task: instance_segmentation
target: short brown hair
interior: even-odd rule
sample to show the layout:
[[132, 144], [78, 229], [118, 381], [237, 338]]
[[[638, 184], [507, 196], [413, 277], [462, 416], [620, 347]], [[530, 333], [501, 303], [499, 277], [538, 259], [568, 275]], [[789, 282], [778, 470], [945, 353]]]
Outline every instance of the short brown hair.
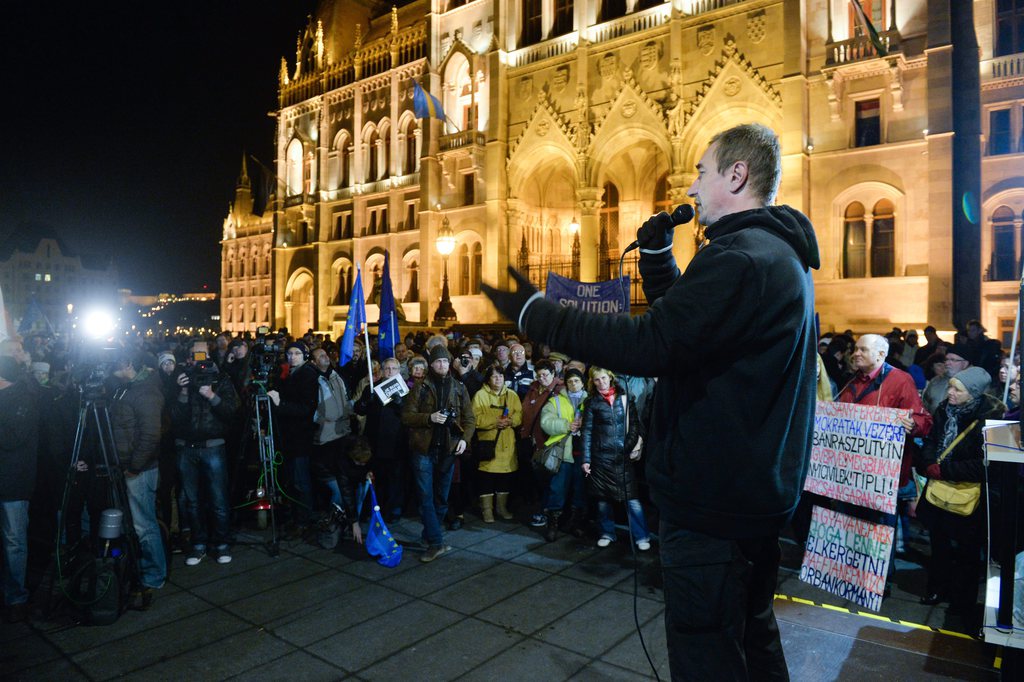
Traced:
[[728, 167], [741, 160], [747, 163], [749, 172], [748, 181], [754, 195], [768, 205], [774, 201], [781, 178], [781, 152], [778, 136], [769, 128], [756, 122], [733, 127], [714, 136], [709, 144], [718, 143], [715, 155], [718, 173], [723, 173]]

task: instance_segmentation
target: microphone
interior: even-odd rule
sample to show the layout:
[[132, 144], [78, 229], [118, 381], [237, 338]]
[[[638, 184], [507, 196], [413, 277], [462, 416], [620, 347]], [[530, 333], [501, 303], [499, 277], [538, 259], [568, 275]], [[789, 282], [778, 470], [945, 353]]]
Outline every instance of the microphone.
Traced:
[[[673, 227], [685, 224], [691, 221], [695, 215], [695, 211], [692, 205], [688, 204], [680, 204], [670, 215]], [[635, 240], [622, 252], [624, 254], [640, 247], [639, 240]]]

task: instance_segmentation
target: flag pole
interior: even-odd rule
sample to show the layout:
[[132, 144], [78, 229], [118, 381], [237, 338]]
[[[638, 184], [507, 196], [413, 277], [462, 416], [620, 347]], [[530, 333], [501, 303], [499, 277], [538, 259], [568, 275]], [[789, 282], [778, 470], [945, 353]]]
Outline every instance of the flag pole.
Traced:
[[371, 353], [368, 330], [368, 323], [364, 323], [365, 352], [368, 369], [368, 374], [371, 393], [374, 389], [374, 382], [372, 374], [372, 364]]

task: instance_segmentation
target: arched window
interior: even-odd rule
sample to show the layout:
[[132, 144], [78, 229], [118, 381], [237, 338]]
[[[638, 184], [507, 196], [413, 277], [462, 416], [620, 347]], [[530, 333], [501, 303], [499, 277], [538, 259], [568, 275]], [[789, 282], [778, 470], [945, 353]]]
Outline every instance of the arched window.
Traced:
[[523, 0], [522, 7], [522, 29], [519, 47], [525, 47], [539, 42], [542, 38], [542, 10], [543, 4], [542, 0]]
[[666, 172], [656, 181], [654, 196], [654, 213], [656, 214], [663, 211], [671, 214], [673, 210], [668, 194], [669, 185], [668, 184], [668, 173]]
[[551, 37], [563, 35], [572, 31], [573, 27], [573, 0], [554, 0], [554, 17]]
[[336, 291], [333, 301], [333, 305], [343, 305], [347, 304], [351, 291], [351, 275], [352, 265], [344, 261], [337, 266], [335, 271]]
[[1004, 281], [1018, 279], [1020, 273], [1017, 267], [1017, 244], [1015, 218], [1013, 211], [1008, 206], [1000, 206], [992, 213], [992, 244], [991, 263], [989, 273], [989, 279], [995, 281]]
[[459, 272], [460, 278], [459, 295], [465, 295], [470, 293], [470, 258], [468, 245], [462, 244], [459, 249], [458, 262]]
[[418, 259], [413, 258], [408, 260], [407, 267], [407, 276], [409, 284], [403, 302], [419, 302], [418, 275]]
[[233, 306], [229, 305], [226, 311], [226, 322], [229, 323], [233, 322]]
[[482, 264], [482, 246], [481, 242], [475, 242], [473, 249], [473, 259], [471, 285], [470, 294], [479, 294], [481, 290]]
[[342, 130], [337, 137], [335, 147], [332, 154], [333, 160], [333, 167], [331, 170], [334, 180], [334, 187], [339, 189], [346, 187], [350, 184], [350, 149], [351, 143], [347, 131]]
[[250, 323], [255, 323], [257, 314], [257, 304], [253, 303], [251, 306]]
[[619, 193], [617, 188], [611, 181], [604, 184], [603, 200], [604, 204], [600, 211], [600, 229], [606, 240], [608, 252], [615, 252], [618, 248], [619, 224]]
[[383, 122], [379, 130], [380, 156], [381, 156], [380, 163], [381, 167], [379, 176], [388, 178], [391, 174], [391, 135], [390, 126], [387, 122]]
[[844, 215], [843, 264], [843, 278], [860, 278], [866, 276], [866, 227], [864, 206], [859, 202], [854, 202], [847, 207]]
[[286, 178], [288, 194], [290, 196], [298, 195], [302, 193], [303, 176], [303, 150], [301, 142], [296, 138], [291, 141], [288, 146], [286, 156]]
[[366, 139], [366, 165], [365, 182], [375, 182], [378, 178], [378, 148], [379, 136], [375, 128]]
[[405, 156], [404, 173], [409, 174], [418, 170], [419, 160], [419, 156], [417, 148], [417, 128], [415, 120], [411, 120], [406, 124], [405, 131]]
[[895, 273], [895, 232], [894, 209], [892, 202], [883, 198], [874, 205], [873, 212], [871, 247], [871, 277], [892, 277]]
[[600, 22], [606, 22], [624, 16], [626, 9], [626, 0], [601, 0], [600, 5], [599, 17], [598, 18]]

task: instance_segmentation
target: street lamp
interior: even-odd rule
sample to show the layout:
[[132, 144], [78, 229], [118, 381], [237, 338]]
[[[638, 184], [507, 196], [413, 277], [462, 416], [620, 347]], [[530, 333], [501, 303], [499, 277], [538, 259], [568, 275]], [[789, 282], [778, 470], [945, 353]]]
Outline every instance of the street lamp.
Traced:
[[435, 245], [443, 260], [443, 283], [441, 300], [434, 317], [434, 323], [440, 327], [458, 320], [450, 298], [448, 272], [448, 258], [455, 248], [455, 239], [448, 218], [444, 217], [442, 224], [435, 241]]
[[569, 233], [573, 236], [572, 249], [572, 257], [571, 264], [572, 274], [572, 279], [579, 281], [580, 277], [580, 225], [575, 216], [569, 224]]

